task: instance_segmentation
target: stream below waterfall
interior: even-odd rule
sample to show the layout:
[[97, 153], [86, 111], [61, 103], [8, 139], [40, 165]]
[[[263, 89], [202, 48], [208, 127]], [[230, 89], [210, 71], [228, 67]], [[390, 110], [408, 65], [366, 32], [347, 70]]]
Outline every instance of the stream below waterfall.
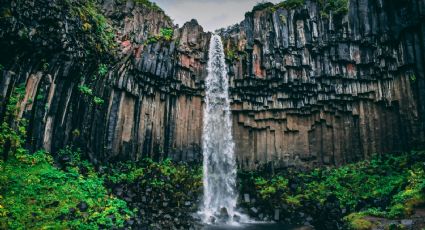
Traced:
[[297, 228], [295, 227], [290, 225], [277, 223], [254, 223], [252, 224], [242, 224], [239, 226], [219, 225], [214, 225], [208, 226], [203, 229], [207, 230], [293, 230]]

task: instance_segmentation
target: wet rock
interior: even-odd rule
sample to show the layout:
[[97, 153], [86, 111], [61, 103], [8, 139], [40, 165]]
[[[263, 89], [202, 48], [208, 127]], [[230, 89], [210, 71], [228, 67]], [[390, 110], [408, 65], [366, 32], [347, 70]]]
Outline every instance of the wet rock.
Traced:
[[258, 213], [258, 209], [254, 207], [253, 206], [250, 210], [252, 213], [257, 214]]
[[88, 205], [85, 201], [81, 201], [81, 202], [77, 204], [77, 208], [82, 212], [86, 212], [88, 209]]
[[402, 221], [401, 219], [401, 224], [408, 228], [411, 228], [414, 222], [412, 221], [414, 220], [408, 219], [403, 219]]
[[279, 221], [280, 214], [280, 210], [276, 209], [275, 208], [274, 215], [274, 219], [275, 221]]
[[235, 222], [240, 222], [241, 221], [241, 217], [239, 215], [235, 215], [234, 214], [233, 219]]
[[249, 194], [245, 193], [244, 196], [244, 202], [249, 203], [250, 203], [250, 198]]

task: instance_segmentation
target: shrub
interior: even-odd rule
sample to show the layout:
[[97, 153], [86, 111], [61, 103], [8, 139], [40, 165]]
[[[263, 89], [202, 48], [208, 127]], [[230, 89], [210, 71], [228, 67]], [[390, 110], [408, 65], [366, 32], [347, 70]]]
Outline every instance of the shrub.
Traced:
[[70, 5], [71, 9], [71, 14], [78, 17], [82, 21], [82, 26], [81, 30], [87, 32], [84, 34], [88, 37], [87, 41], [91, 48], [93, 48], [96, 52], [103, 53], [108, 52], [116, 47], [115, 37], [115, 33], [112, 27], [107, 20], [100, 11], [94, 0], [89, 0], [84, 2], [81, 4], [74, 4]]
[[345, 14], [348, 13], [349, 7], [349, 0], [318, 0], [319, 3], [321, 7], [321, 14], [326, 17], [328, 16], [329, 12], [337, 16], [340, 16]]
[[338, 205], [340, 209], [344, 209], [353, 214], [345, 219], [358, 229], [367, 229], [371, 224], [362, 217], [369, 215], [388, 218], [399, 218], [411, 215], [414, 208], [425, 204], [425, 172], [423, 166], [425, 162], [425, 151], [412, 151], [411, 153], [399, 154], [390, 154], [382, 156], [374, 156], [372, 159], [336, 168], [319, 168], [306, 173], [294, 171], [282, 171], [274, 175], [251, 172], [247, 174], [240, 174], [242, 181], [242, 192], [250, 191], [251, 187], [255, 188], [254, 195], [259, 198], [259, 203], [265, 205], [266, 209], [279, 208], [283, 205], [291, 207], [295, 210], [302, 207], [306, 204], [318, 204], [323, 207], [329, 204], [329, 198], [335, 200], [334, 204]]
[[172, 28], [161, 28], [160, 31], [161, 32], [157, 35], [148, 37], [148, 38], [145, 43], [145, 45], [148, 44], [155, 43], [162, 40], [168, 41], [168, 42], [172, 40], [174, 31]]
[[[91, 169], [87, 176], [81, 175], [75, 167], [69, 167], [68, 172], [62, 171], [53, 166], [53, 158], [44, 152], [38, 151], [32, 155], [26, 154], [19, 154], [5, 162], [0, 162], [0, 193], [0, 228], [5, 229], [88, 229], [111, 228], [124, 228], [124, 222], [132, 217], [133, 212], [128, 209], [126, 202], [109, 195], [103, 184], [103, 180]], [[68, 149], [64, 152], [72, 151]]]
[[107, 74], [108, 70], [108, 66], [105, 64], [100, 64], [98, 68], [98, 75], [102, 77], [103, 77]]
[[96, 96], [93, 98], [93, 100], [96, 105], [100, 105], [104, 104], [104, 100], [103, 99]]
[[89, 96], [93, 95], [93, 93], [92, 89], [85, 85], [82, 85], [78, 87], [79, 91], [82, 93], [86, 95], [91, 95]]
[[171, 28], [161, 28], [160, 30], [160, 34], [161, 38], [163, 38], [167, 41], [171, 41], [173, 36], [174, 30]]
[[273, 7], [274, 10], [278, 8], [293, 9], [301, 6], [305, 4], [305, 0], [288, 0], [281, 2], [277, 4]]
[[27, 120], [17, 117], [19, 109], [19, 104], [22, 100], [25, 94], [25, 84], [21, 84], [13, 90], [13, 91], [6, 106], [6, 111], [4, 119], [1, 123], [0, 128], [0, 152], [4, 153], [5, 158], [15, 153], [22, 153], [27, 151], [22, 147], [25, 141], [26, 133]]

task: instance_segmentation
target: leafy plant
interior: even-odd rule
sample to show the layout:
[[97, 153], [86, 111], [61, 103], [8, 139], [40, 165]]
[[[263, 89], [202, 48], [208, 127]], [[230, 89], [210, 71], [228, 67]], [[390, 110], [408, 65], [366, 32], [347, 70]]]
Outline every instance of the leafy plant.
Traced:
[[142, 5], [148, 8], [148, 9], [155, 10], [161, 12], [163, 12], [163, 10], [155, 3], [148, 0], [135, 0], [135, 3], [138, 4]]
[[262, 1], [264, 2], [260, 2], [256, 4], [253, 8], [252, 12], [263, 10], [267, 8], [273, 7], [274, 5], [274, 4], [270, 2], [266, 2]]
[[21, 84], [13, 90], [13, 91], [6, 106], [6, 110], [4, 119], [1, 124], [0, 129], [0, 152], [4, 153], [5, 158], [15, 153], [22, 153], [27, 151], [23, 148], [23, 144], [25, 141], [27, 120], [18, 117], [19, 105], [23, 98], [25, 94], [25, 84]]
[[100, 64], [98, 68], [98, 75], [102, 77], [103, 77], [107, 74], [108, 70], [108, 66], [105, 64]]
[[82, 85], [78, 87], [79, 91], [82, 93], [86, 95], [91, 95], [89, 96], [93, 95], [93, 93], [92, 89], [85, 85]]
[[155, 43], [162, 40], [169, 41], [171, 41], [173, 37], [174, 30], [171, 28], [161, 28], [159, 34], [154, 36], [149, 36], [145, 43], [145, 45], [148, 44]]
[[87, 40], [89, 45], [98, 53], [103, 53], [107, 52], [116, 47], [115, 37], [115, 33], [112, 27], [107, 20], [103, 15], [99, 9], [96, 3], [92, 0], [84, 1], [84, 4], [80, 5], [76, 4], [70, 6], [73, 15], [78, 17], [83, 22], [81, 23], [82, 27], [81, 30], [86, 32], [85, 34], [88, 38]]
[[[32, 155], [26, 154], [19, 154], [5, 162], [0, 162], [0, 189], [2, 196], [0, 200], [0, 229], [44, 229], [48, 228], [59, 229], [88, 229], [111, 228], [123, 228], [125, 221], [133, 217], [133, 212], [128, 209], [126, 202], [109, 195], [103, 184], [103, 180], [91, 169], [87, 176], [81, 175], [76, 168], [70, 167], [68, 172], [61, 171], [53, 166], [53, 158], [41, 150]], [[72, 151], [66, 148], [65, 152]]]
[[305, 4], [305, 0], [288, 0], [281, 2], [273, 6], [273, 10], [275, 10], [279, 8], [292, 9], [299, 7]]
[[322, 16], [328, 17], [328, 15], [330, 12], [335, 15], [338, 16], [344, 15], [344, 14], [348, 13], [349, 7], [349, 0], [318, 0], [319, 5], [320, 3], [321, 8], [321, 12]]
[[252, 172], [248, 174], [240, 173], [242, 192], [255, 188], [254, 196], [259, 199], [259, 203], [265, 205], [265, 209], [278, 208], [285, 205], [287, 211], [297, 213], [297, 209], [309, 204], [320, 204], [324, 206], [328, 204], [330, 199], [342, 209], [348, 210], [351, 215], [345, 219], [351, 227], [361, 229], [370, 227], [370, 223], [362, 217], [375, 216], [389, 218], [399, 218], [411, 215], [415, 207], [425, 204], [425, 174], [423, 165], [425, 164], [425, 151], [412, 151], [411, 153], [399, 154], [389, 154], [381, 156], [375, 156], [370, 160], [335, 168], [319, 168], [306, 173], [291, 171], [283, 171], [274, 175], [263, 174], [259, 172]]
[[410, 80], [413, 82], [417, 81], [415, 80], [417, 79], [415, 74], [411, 74], [410, 76]]
[[171, 28], [161, 28], [160, 31], [160, 36], [166, 40], [167, 41], [171, 41], [173, 36], [174, 30]]
[[100, 105], [104, 104], [104, 100], [103, 99], [96, 96], [93, 98], [93, 100], [96, 105]]

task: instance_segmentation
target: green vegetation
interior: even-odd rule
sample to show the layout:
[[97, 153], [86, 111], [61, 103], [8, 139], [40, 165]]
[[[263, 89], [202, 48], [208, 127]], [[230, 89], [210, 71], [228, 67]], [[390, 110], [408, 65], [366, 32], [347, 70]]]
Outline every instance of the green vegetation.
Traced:
[[348, 13], [349, 7], [349, 0], [318, 0], [319, 5], [320, 3], [321, 8], [321, 12], [322, 16], [327, 17], [328, 17], [330, 12], [335, 15], [338, 16], [344, 15], [344, 14]]
[[85, 1], [79, 4], [71, 4], [71, 14], [78, 17], [82, 22], [82, 31], [84, 31], [87, 39], [88, 44], [97, 52], [103, 53], [115, 48], [116, 44], [115, 39], [115, 33], [112, 27], [107, 20], [101, 13], [96, 4], [94, 0], [88, 0], [90, 1]]
[[4, 119], [1, 124], [0, 131], [0, 153], [4, 154], [3, 158], [6, 158], [14, 152], [21, 153], [25, 152], [25, 150], [22, 146], [25, 141], [26, 129], [27, 121], [24, 119], [17, 119], [17, 114], [19, 110], [19, 103], [23, 98], [25, 94], [25, 84], [22, 84], [17, 87], [13, 91], [6, 106], [6, 111]]
[[[321, 8], [321, 15], [325, 17], [329, 17], [329, 13], [335, 14], [333, 15], [339, 16], [343, 15], [347, 13], [349, 9], [349, 0], [317, 0]], [[293, 9], [303, 6], [305, 4], [305, 0], [286, 0], [274, 5], [269, 2], [265, 2], [259, 3], [253, 8], [252, 12], [258, 11], [266, 9], [270, 9], [273, 11], [277, 10], [278, 8]]]
[[79, 91], [82, 93], [86, 95], [91, 95], [89, 96], [93, 95], [93, 90], [87, 86], [86, 85], [82, 85], [78, 87]]
[[270, 2], [260, 2], [258, 3], [253, 7], [252, 12], [259, 11], [269, 8], [274, 6], [274, 4]]
[[417, 79], [415, 74], [410, 74], [410, 76], [409, 77], [412, 82], [415, 82], [416, 80]]
[[[232, 62], [234, 61], [238, 61], [242, 59], [247, 57], [248, 54], [244, 51], [238, 51], [238, 49], [235, 45], [231, 44], [224, 46], [225, 57], [228, 61]], [[229, 41], [225, 41], [225, 43], [227, 42]]]
[[103, 99], [96, 96], [93, 98], [93, 102], [97, 105], [101, 105], [104, 104], [104, 100]]
[[233, 60], [236, 58], [236, 52], [238, 52], [233, 49], [229, 49], [227, 50], [226, 50], [225, 54], [226, 58], [232, 61]]
[[72, 151], [70, 147], [59, 152], [59, 156], [67, 156], [68, 161], [63, 170], [56, 168], [52, 157], [45, 152], [41, 151], [31, 154], [23, 147], [26, 136], [24, 119], [17, 119], [18, 106], [25, 93], [25, 85], [19, 85], [13, 92], [6, 109], [6, 115], [0, 130], [0, 151], [8, 153], [0, 161], [0, 229], [91, 229], [124, 227], [125, 221], [133, 217], [133, 212], [127, 208], [127, 203], [109, 194], [103, 184], [103, 179], [97, 176], [91, 164], [81, 159], [79, 151]]
[[367, 230], [371, 229], [374, 225], [369, 221], [365, 219], [364, 220], [365, 214], [357, 213], [353, 213], [344, 218], [348, 223], [348, 227], [351, 229], [360, 230]]
[[[118, 163], [109, 167], [110, 170], [106, 177], [108, 181], [115, 184], [120, 183], [128, 183], [141, 182], [141, 186], [149, 186], [160, 189], [164, 191], [176, 192], [175, 196], [185, 195], [181, 193], [185, 191], [197, 191], [202, 185], [202, 167], [190, 167], [186, 164], [179, 164], [173, 163], [169, 158], [159, 162], [154, 162], [151, 158], [147, 158], [139, 162]], [[179, 185], [187, 186], [187, 188], [176, 189], [175, 185]]]
[[4, 68], [4, 67], [1, 63], [0, 65], [0, 70], [1, 72]]
[[162, 28], [161, 27], [160, 32], [158, 35], [150, 36], [145, 43], [145, 45], [148, 44], [155, 43], [162, 40], [170, 42], [171, 41], [172, 41], [174, 30], [171, 28]]
[[161, 28], [160, 31], [160, 37], [164, 38], [167, 41], [171, 41], [173, 36], [174, 30], [171, 28]]
[[273, 10], [276, 10], [278, 8], [293, 9], [301, 6], [305, 4], [305, 0], [288, 0], [281, 2], [273, 6]]
[[148, 0], [135, 0], [135, 3], [138, 4], [142, 5], [148, 8], [149, 9], [161, 12], [163, 12], [163, 11], [157, 4], [152, 2]]
[[[308, 203], [319, 203], [325, 206], [329, 197], [335, 197], [341, 209], [346, 209], [351, 215], [344, 218], [353, 226], [369, 226], [369, 222], [361, 217], [368, 216], [376, 216], [388, 218], [400, 218], [411, 215], [415, 206], [425, 205], [425, 151], [415, 151], [405, 154], [377, 156], [370, 160], [348, 165], [338, 168], [332, 168], [316, 169], [308, 173], [302, 173], [289, 171], [267, 176], [252, 172], [240, 176], [246, 180], [242, 185], [242, 190], [254, 185], [255, 191], [261, 202], [273, 206], [285, 204], [295, 210], [301, 209]], [[360, 227], [354, 229], [364, 229]]]
[[98, 177], [89, 163], [78, 158], [79, 164], [84, 164], [85, 174], [80, 173], [81, 168], [73, 165], [68, 166], [65, 172], [53, 166], [53, 158], [44, 152], [40, 151], [31, 155], [26, 153], [17, 153], [7, 161], [0, 161], [0, 208], [0, 229], [96, 229], [101, 228], [124, 227], [124, 222], [132, 217], [133, 212], [128, 209], [125, 201], [116, 198], [107, 193], [102, 179]]
[[78, 87], [78, 89], [81, 93], [90, 98], [92, 98], [93, 102], [97, 105], [102, 105], [104, 104], [104, 100], [101, 98], [97, 96], [94, 96], [93, 90], [87, 86], [83, 84]]
[[98, 68], [98, 75], [101, 77], [103, 77], [107, 74], [108, 70], [108, 66], [105, 64], [100, 64]]
[[46, 60], [43, 60], [43, 64], [42, 67], [43, 71], [47, 71], [49, 67], [49, 63], [46, 62]]
[[[132, 200], [129, 204], [131, 208], [139, 208], [144, 209], [139, 211], [134, 220], [140, 220], [141, 226], [148, 226], [149, 229], [188, 229], [193, 225], [194, 221], [192, 214], [198, 210], [198, 202], [195, 201], [201, 197], [202, 189], [202, 167], [198, 164], [182, 163], [184, 162], [176, 163], [168, 159], [157, 161], [148, 158], [134, 162], [121, 162], [103, 166], [101, 169], [104, 173], [106, 184], [120, 197], [126, 200]], [[161, 213], [164, 215], [158, 215], [155, 213]]]

